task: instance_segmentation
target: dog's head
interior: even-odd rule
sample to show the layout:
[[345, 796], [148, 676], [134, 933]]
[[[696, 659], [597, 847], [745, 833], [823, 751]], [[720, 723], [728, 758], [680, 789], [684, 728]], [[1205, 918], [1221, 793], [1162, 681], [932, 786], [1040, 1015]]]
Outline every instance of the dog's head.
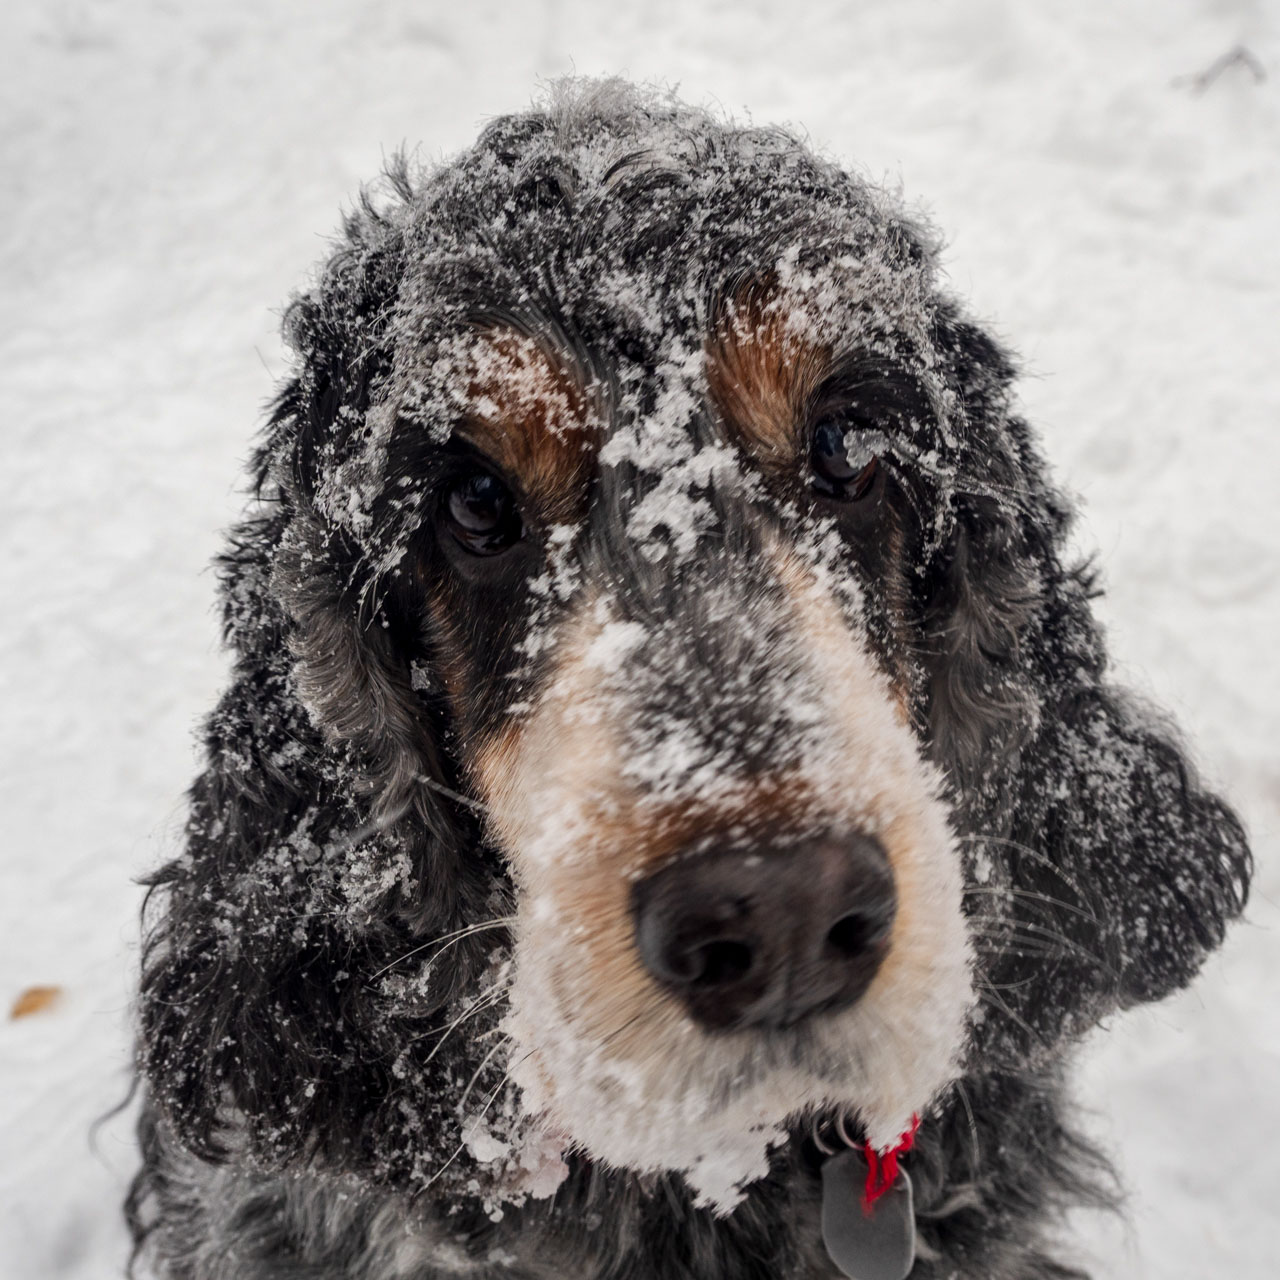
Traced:
[[[790, 1120], [836, 1107], [883, 1145], [973, 1062], [1005, 1063], [1051, 1050], [1063, 1031], [1185, 980], [1239, 902], [1245, 854], [1231, 816], [1195, 790], [1176, 752], [1106, 694], [1085, 575], [1061, 567], [1066, 515], [1009, 403], [1009, 362], [938, 290], [932, 245], [889, 199], [776, 131], [734, 128], [678, 104], [610, 85], [571, 89], [544, 109], [494, 122], [468, 154], [350, 219], [347, 243], [289, 321], [300, 360], [261, 456], [266, 507], [231, 560], [230, 624], [242, 656], [236, 722], [215, 721], [215, 785], [198, 788], [194, 864], [218, 859], [218, 902], [252, 898], [261, 928], [207, 906], [175, 870], [172, 912], [219, 934], [196, 948], [178, 923], [155, 945], [151, 988], [189, 1009], [261, 937], [256, 973], [305, 972], [281, 1072], [305, 1060], [311, 1093], [274, 1086], [219, 1042], [204, 1087], [259, 1134], [320, 1127], [315, 1091], [367, 1117], [396, 1096], [401, 1145], [432, 1090], [452, 1106], [490, 1060], [517, 1084], [520, 1111], [594, 1158], [633, 1169], [682, 1168], [712, 1201], [728, 1204]], [[1194, 828], [1193, 850], [1216, 887], [1132, 912], [1107, 886], [1135, 884]], [[195, 1039], [158, 1001], [149, 1009], [152, 1075]], [[196, 1128], [190, 1078], [161, 1091], [179, 1127]], [[436, 1042], [477, 1001], [495, 1013], [459, 1030], [457, 1053]], [[420, 983], [382, 972], [426, 947]], [[338, 971], [360, 994], [316, 996], [315, 984]], [[502, 1149], [471, 1126], [471, 1155]]]

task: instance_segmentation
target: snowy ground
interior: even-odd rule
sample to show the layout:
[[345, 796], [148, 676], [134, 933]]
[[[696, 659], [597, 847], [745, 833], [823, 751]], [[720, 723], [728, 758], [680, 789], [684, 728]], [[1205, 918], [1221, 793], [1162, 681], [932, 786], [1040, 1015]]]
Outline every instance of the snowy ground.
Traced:
[[[115, 0], [6, 0], [0, 18], [0, 391], [8, 478], [0, 510], [3, 856], [0, 866], [0, 1015], [29, 986], [62, 988], [50, 1009], [0, 1024], [0, 1280], [117, 1277], [126, 1247], [116, 1207], [133, 1160], [127, 1122], [106, 1123], [92, 1152], [87, 1129], [126, 1089], [128, 999], [136, 953], [136, 876], [169, 849], [194, 760], [192, 730], [221, 680], [207, 563], [240, 500], [238, 471], [262, 403], [283, 367], [275, 309], [304, 277], [345, 199], [403, 142], [437, 155], [466, 143], [486, 116], [524, 104], [541, 75], [619, 71], [678, 84], [686, 97], [805, 126], [817, 144], [906, 190], [948, 231], [951, 280], [1027, 359], [1026, 407], [1089, 513], [1078, 535], [1106, 564], [1113, 644], [1125, 676], [1173, 706], [1249, 819], [1261, 861], [1252, 915], [1192, 994], [1123, 1021], [1091, 1048], [1080, 1090], [1135, 1189], [1130, 1230], [1082, 1219], [1102, 1277], [1259, 1280], [1277, 1274], [1280, 1105], [1280, 731], [1280, 688], [1270, 646], [1280, 629], [1280, 522], [1275, 513], [1280, 333], [1280, 8], [1263, 0], [1082, 0], [1054, 5], [995, 0], [880, 0], [807, 6], [656, 0], [609, 10], [580, 0], [511, 3], [392, 0]], [[1239, 59], [1202, 87], [1188, 79], [1242, 43], [1269, 77]]]

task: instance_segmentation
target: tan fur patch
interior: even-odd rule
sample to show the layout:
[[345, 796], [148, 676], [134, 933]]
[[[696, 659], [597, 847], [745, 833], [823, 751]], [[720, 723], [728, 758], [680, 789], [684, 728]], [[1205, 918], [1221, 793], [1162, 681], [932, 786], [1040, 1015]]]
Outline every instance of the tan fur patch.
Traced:
[[709, 391], [727, 427], [738, 436], [766, 471], [790, 472], [794, 466], [805, 422], [807, 405], [830, 364], [830, 352], [814, 343], [793, 321], [788, 305], [767, 285], [741, 291], [728, 303], [705, 347], [706, 371]]
[[912, 682], [911, 659], [913, 647], [908, 611], [911, 598], [906, 571], [905, 538], [902, 527], [896, 520], [887, 520], [887, 572], [882, 575], [881, 587], [884, 593], [885, 607], [893, 637], [886, 660], [889, 665], [895, 700], [903, 725], [911, 726], [915, 720], [910, 694]]
[[472, 352], [467, 398], [468, 411], [459, 433], [502, 468], [534, 515], [545, 524], [568, 524], [580, 519], [585, 512], [599, 431], [599, 417], [578, 371], [535, 340], [512, 329], [487, 330]]
[[[630, 1046], [620, 1037], [652, 1016], [679, 1016], [677, 1007], [644, 972], [634, 945], [629, 889], [645, 870], [678, 851], [689, 827], [685, 816], [668, 808], [643, 804], [621, 781], [617, 745], [606, 717], [592, 712], [592, 675], [582, 656], [591, 631], [582, 624], [578, 643], [567, 642], [559, 675], [532, 721], [513, 724], [480, 748], [469, 770], [488, 811], [491, 830], [511, 856], [513, 872], [527, 900], [544, 902], [572, 933], [581, 964], [556, 968], [550, 976], [556, 1003], [579, 1011], [589, 1035], [625, 1053]], [[538, 797], [568, 799], [564, 814], [551, 814], [539, 808]], [[608, 998], [592, 1001], [592, 989]]]
[[463, 707], [469, 684], [467, 677], [468, 666], [463, 642], [455, 618], [455, 589], [447, 579], [435, 584], [423, 584], [427, 608], [432, 624], [431, 633], [435, 642], [434, 669], [456, 709]]

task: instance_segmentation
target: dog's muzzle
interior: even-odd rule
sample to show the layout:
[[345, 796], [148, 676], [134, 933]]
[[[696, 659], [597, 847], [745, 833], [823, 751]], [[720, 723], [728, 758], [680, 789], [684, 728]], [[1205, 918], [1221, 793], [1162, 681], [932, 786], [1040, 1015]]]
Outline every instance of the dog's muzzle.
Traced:
[[897, 904], [893, 875], [882, 844], [872, 836], [853, 834], [820, 836], [791, 844], [749, 845], [703, 851], [677, 859], [635, 885], [631, 901], [638, 951], [647, 971], [682, 1002], [692, 1017], [709, 1030], [790, 1027], [809, 1016], [846, 1009], [865, 993], [885, 957]]

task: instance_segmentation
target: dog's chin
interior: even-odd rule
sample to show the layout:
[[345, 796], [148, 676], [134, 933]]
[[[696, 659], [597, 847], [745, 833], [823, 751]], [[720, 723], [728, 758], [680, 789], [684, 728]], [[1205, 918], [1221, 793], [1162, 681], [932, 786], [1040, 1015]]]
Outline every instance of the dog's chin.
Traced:
[[521, 1092], [523, 1110], [545, 1130], [565, 1135], [568, 1145], [602, 1164], [639, 1173], [681, 1172], [695, 1193], [698, 1204], [722, 1215], [733, 1211], [751, 1183], [768, 1173], [770, 1151], [819, 1114], [840, 1114], [878, 1148], [892, 1146], [920, 1111], [955, 1079], [972, 990], [967, 957], [934, 972], [928, 992], [905, 1004], [891, 977], [876, 981], [856, 1007], [785, 1031], [707, 1032], [665, 1000], [603, 1036], [560, 999], [566, 988], [547, 967], [518, 952], [506, 1029], [511, 1041], [510, 1073]]

